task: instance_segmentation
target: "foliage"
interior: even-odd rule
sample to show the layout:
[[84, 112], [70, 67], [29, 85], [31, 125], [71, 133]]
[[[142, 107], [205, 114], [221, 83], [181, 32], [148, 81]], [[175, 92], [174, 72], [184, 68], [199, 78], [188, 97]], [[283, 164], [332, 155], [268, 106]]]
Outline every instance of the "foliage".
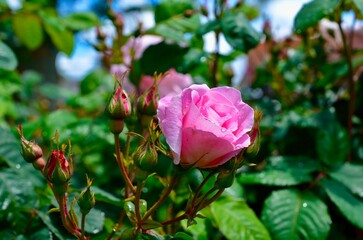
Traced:
[[[87, 216], [84, 229], [91, 239], [227, 239], [360, 239], [363, 233], [363, 155], [362, 116], [363, 97], [358, 94], [363, 89], [361, 67], [363, 58], [361, 46], [350, 45], [350, 37], [362, 37], [351, 32], [353, 28], [343, 29], [342, 18], [347, 11], [352, 11], [356, 19], [363, 19], [363, 2], [359, 0], [314, 0], [304, 5], [295, 17], [293, 33], [287, 40], [274, 40], [267, 22], [263, 32], [256, 31], [249, 23], [258, 14], [256, 9], [243, 3], [226, 5], [220, 0], [211, 12], [204, 6], [188, 0], [164, 1], [154, 9], [156, 25], [150, 29], [139, 28], [129, 35], [124, 35], [122, 17], [109, 9], [107, 16], [116, 30], [111, 42], [102, 31], [102, 20], [94, 13], [75, 13], [68, 16], [60, 16], [50, 1], [23, 1], [21, 9], [13, 10], [0, 0], [0, 222], [0, 239], [74, 239], [61, 222], [60, 197], [53, 194], [53, 188], [32, 165], [25, 162], [20, 153], [20, 142], [15, 128], [20, 123], [25, 138], [32, 139], [43, 148], [44, 156], [49, 155], [57, 144], [71, 142], [74, 173], [68, 187], [68, 206], [72, 220], [81, 229], [83, 215], [77, 204], [70, 204], [91, 181], [96, 205]], [[260, 151], [254, 158], [243, 152], [243, 167], [225, 164], [215, 171], [192, 169], [181, 173], [174, 166], [165, 141], [154, 121], [135, 111], [125, 121], [125, 129], [120, 135], [120, 153], [125, 159], [126, 167], [136, 171], [132, 179], [141, 183], [143, 191], [129, 199], [130, 188], [117, 167], [114, 145], [115, 139], [104, 111], [115, 84], [111, 69], [121, 64], [128, 68], [127, 77], [137, 92], [141, 93], [143, 76], [164, 73], [171, 69], [191, 75], [195, 83], [204, 83], [211, 87], [232, 85], [231, 62], [242, 54], [251, 59], [259, 58], [262, 50], [263, 60], [256, 64], [251, 61], [243, 81], [236, 87], [242, 92], [243, 100], [264, 113], [260, 125]], [[93, 45], [103, 56], [102, 67], [88, 74], [75, 90], [45, 81], [40, 73], [26, 68], [24, 53], [31, 54], [50, 44], [63, 53], [72, 55], [75, 33], [86, 29], [97, 32], [97, 42]], [[125, 52], [128, 40], [138, 40], [148, 35], [159, 36], [163, 41], [149, 45], [139, 57], [135, 49]], [[218, 47], [212, 52], [205, 52], [205, 34], [212, 34], [219, 45], [222, 34], [233, 49], [229, 54], [221, 54]], [[137, 164], [135, 159], [144, 148], [151, 154], [158, 153], [151, 171]], [[233, 176], [226, 181], [230, 187], [221, 192], [214, 183], [219, 181], [226, 172]], [[327, 19], [337, 24], [337, 31], [332, 35], [323, 23]], [[160, 196], [170, 190], [169, 194], [159, 204]], [[147, 217], [138, 226], [140, 214]], [[148, 130], [155, 133], [146, 138]], [[94, 181], [86, 180], [86, 174]]]

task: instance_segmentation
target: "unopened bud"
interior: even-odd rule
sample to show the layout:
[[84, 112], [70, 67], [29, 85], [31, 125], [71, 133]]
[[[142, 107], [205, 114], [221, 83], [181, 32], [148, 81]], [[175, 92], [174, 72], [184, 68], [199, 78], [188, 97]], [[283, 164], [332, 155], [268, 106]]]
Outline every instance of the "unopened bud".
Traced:
[[158, 161], [158, 155], [154, 145], [148, 142], [144, 142], [146, 143], [143, 143], [136, 149], [134, 157], [136, 163], [140, 168], [142, 170], [146, 171], [150, 171], [154, 169], [157, 165]]
[[72, 162], [68, 162], [68, 161], [64, 155], [63, 150], [54, 150], [50, 156], [45, 167], [44, 172], [45, 177], [47, 178], [49, 182], [53, 183], [55, 185], [61, 185], [69, 181], [73, 174], [73, 169]]
[[22, 155], [25, 161], [31, 163], [35, 161], [43, 156], [43, 152], [39, 145], [36, 144], [36, 143], [29, 141], [23, 136], [22, 129], [21, 125], [19, 125], [17, 129], [20, 135], [21, 139], [21, 141]]
[[148, 90], [139, 97], [137, 107], [138, 112], [142, 114], [143, 115], [147, 115], [152, 116], [156, 114], [156, 111], [158, 106], [159, 96], [157, 86], [155, 82]]
[[77, 202], [80, 208], [81, 213], [85, 215], [89, 213], [91, 209], [95, 206], [95, 197], [93, 191], [91, 190], [92, 180], [90, 180], [87, 176], [87, 187], [82, 191], [77, 200]]
[[257, 110], [255, 110], [254, 119], [254, 125], [252, 129], [249, 134], [251, 143], [249, 147], [246, 149], [246, 153], [250, 156], [248, 157], [253, 157], [257, 155], [259, 151], [260, 147], [260, 129], [259, 131], [260, 122], [262, 118], [262, 112], [260, 112]]
[[229, 187], [233, 184], [235, 176], [235, 171], [225, 170], [226, 171], [222, 171], [218, 174], [217, 179], [215, 183], [215, 187], [218, 189], [224, 189]]
[[114, 92], [107, 105], [106, 110], [105, 110], [110, 119], [115, 120], [122, 120], [130, 115], [132, 110], [130, 100], [125, 90], [124, 90], [120, 85], [116, 87]]
[[44, 159], [42, 157], [32, 162], [32, 163], [35, 169], [42, 171], [43, 171], [44, 168], [46, 164]]

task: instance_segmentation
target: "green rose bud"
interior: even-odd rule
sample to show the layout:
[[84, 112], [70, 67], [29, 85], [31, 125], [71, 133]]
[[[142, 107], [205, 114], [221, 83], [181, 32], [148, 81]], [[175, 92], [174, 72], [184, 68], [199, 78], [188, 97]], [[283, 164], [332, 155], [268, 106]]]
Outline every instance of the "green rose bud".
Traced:
[[77, 200], [77, 202], [80, 208], [81, 213], [85, 215], [89, 213], [91, 209], [95, 206], [95, 199], [93, 191], [91, 190], [92, 180], [90, 180], [87, 176], [87, 187], [82, 191]]

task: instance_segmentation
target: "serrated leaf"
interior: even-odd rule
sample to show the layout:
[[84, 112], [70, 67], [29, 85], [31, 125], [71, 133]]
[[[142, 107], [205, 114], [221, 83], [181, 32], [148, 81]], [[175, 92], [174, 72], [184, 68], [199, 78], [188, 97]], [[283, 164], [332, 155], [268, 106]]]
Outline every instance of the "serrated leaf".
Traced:
[[9, 46], [4, 43], [1, 40], [0, 42], [0, 69], [3, 69], [11, 71], [15, 69], [17, 67], [18, 63], [17, 59], [14, 53]]
[[225, 12], [221, 20], [221, 28], [226, 40], [233, 48], [241, 51], [246, 52], [255, 47], [259, 43], [261, 36], [254, 28], [250, 25], [248, 20], [242, 12], [225, 11]]
[[341, 184], [335, 181], [324, 178], [320, 183], [323, 186], [332, 202], [336, 205], [344, 216], [353, 224], [357, 226], [363, 230], [363, 202], [352, 194], [351, 194], [349, 190]]
[[348, 163], [345, 163], [342, 167], [336, 170], [329, 173], [329, 176], [338, 181], [342, 183], [355, 194], [356, 194], [361, 197], [363, 197], [363, 166], [361, 165], [352, 164]]
[[21, 154], [20, 142], [9, 129], [2, 128], [0, 127], [0, 161], [2, 160], [6, 162], [9, 166], [14, 167], [16, 167], [17, 164], [21, 165], [25, 165], [26, 163]]
[[229, 197], [225, 197], [217, 200], [211, 204], [211, 211], [213, 215], [215, 221], [219, 229], [227, 239], [236, 240], [240, 239], [243, 240], [266, 240], [270, 239], [269, 234], [266, 229], [257, 217], [252, 209], [251, 210], [244, 201], [236, 199]]
[[62, 21], [68, 29], [77, 30], [75, 31], [84, 30], [93, 27], [98, 26], [99, 24], [99, 20], [96, 14], [91, 12], [82, 12], [84, 13], [77, 12], [79, 13], [74, 13], [70, 15], [63, 18], [62, 17]]
[[261, 219], [269, 231], [273, 240], [297, 240], [304, 239], [308, 240], [313, 239], [317, 240], [322, 239], [326, 239], [330, 229], [331, 221], [326, 204], [312, 193], [308, 191], [302, 192], [293, 189], [285, 190], [274, 191], [264, 202]]
[[328, 166], [335, 168], [341, 165], [346, 159], [350, 149], [349, 144], [349, 138], [346, 130], [342, 127], [339, 124], [335, 123], [324, 128], [319, 131], [317, 139], [316, 147], [318, 155], [320, 160]]
[[31, 14], [19, 13], [21, 14], [17, 14], [13, 15], [12, 20], [13, 27], [15, 34], [17, 37], [28, 49], [33, 50], [37, 48], [42, 44], [43, 40], [43, 32], [41, 24], [39, 17]]
[[340, 0], [314, 0], [303, 5], [303, 6], [300, 10], [295, 17], [294, 22], [294, 31], [298, 33], [300, 33], [305, 30], [309, 27], [316, 25], [320, 20], [329, 15], [333, 13], [334, 11], [338, 6], [340, 2]]
[[292, 186], [311, 181], [313, 179], [311, 175], [307, 172], [295, 170], [287, 169], [285, 171], [279, 170], [268, 170], [260, 172], [254, 173], [244, 173], [238, 176], [238, 181], [243, 184], [260, 184], [274, 186]]

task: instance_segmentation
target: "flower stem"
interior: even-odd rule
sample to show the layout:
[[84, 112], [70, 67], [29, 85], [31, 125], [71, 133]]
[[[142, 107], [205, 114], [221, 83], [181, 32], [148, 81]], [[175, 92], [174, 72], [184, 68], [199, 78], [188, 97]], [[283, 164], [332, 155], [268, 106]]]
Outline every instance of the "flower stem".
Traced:
[[81, 225], [81, 234], [82, 238], [80, 239], [83, 239], [85, 235], [85, 228], [86, 214], [82, 214]]
[[173, 219], [168, 220], [164, 222], [159, 223], [163, 226], [165, 226], [171, 224], [175, 222], [181, 221], [181, 220], [189, 218], [187, 217], [189, 216], [185, 213], [181, 215], [180, 216]]
[[171, 181], [168, 186], [163, 192], [159, 199], [145, 214], [143, 218], [143, 220], [147, 219], [148, 217], [152, 215], [157, 208], [166, 200], [177, 183], [179, 179], [180, 178], [178, 174], [174, 174]]
[[125, 166], [121, 156], [120, 149], [120, 143], [119, 134], [114, 134], [115, 142], [115, 150], [117, 158], [117, 161], [121, 171], [123, 177], [125, 181], [126, 185], [132, 192], [134, 195], [136, 192], [136, 191], [129, 177]]

